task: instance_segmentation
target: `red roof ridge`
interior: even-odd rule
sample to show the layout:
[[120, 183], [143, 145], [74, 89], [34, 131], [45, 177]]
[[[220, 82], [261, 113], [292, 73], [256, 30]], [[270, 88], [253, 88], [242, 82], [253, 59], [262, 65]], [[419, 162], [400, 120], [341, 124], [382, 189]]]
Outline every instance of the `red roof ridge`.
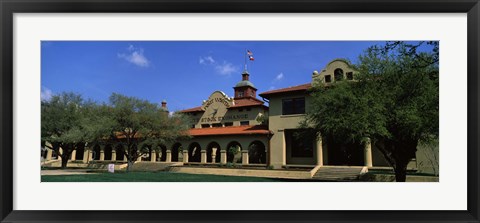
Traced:
[[272, 90], [261, 93], [258, 95], [262, 96], [270, 94], [280, 93], [294, 91], [300, 91], [309, 89], [311, 87], [311, 83], [307, 83], [303, 84], [294, 86]]
[[183, 113], [188, 112], [202, 111], [201, 106], [199, 106], [191, 108], [178, 111], [179, 112]]
[[247, 125], [243, 126], [232, 126], [224, 127], [202, 128], [194, 128], [189, 130], [189, 134], [193, 136], [219, 135], [241, 135], [262, 134], [271, 134], [271, 130], [268, 130], [268, 126], [262, 125]]

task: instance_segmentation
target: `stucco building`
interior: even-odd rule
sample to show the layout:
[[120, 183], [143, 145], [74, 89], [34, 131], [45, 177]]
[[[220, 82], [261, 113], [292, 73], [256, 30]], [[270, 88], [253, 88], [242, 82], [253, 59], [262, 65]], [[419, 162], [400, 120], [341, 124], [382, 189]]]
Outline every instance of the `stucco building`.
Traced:
[[[239, 165], [262, 166], [278, 169], [292, 166], [305, 167], [312, 167], [325, 165], [336, 166], [351, 166], [384, 167], [388, 165], [380, 152], [371, 143], [359, 144], [343, 144], [335, 143], [330, 136], [318, 137], [312, 130], [300, 128], [300, 124], [305, 116], [305, 112], [310, 109], [311, 93], [310, 89], [318, 83], [333, 83], [339, 81], [349, 81], [354, 79], [355, 71], [347, 60], [337, 59], [327, 64], [320, 72], [313, 71], [311, 82], [291, 87], [267, 91], [257, 95], [257, 89], [251, 81], [249, 72], [244, 70], [240, 81], [234, 85], [231, 97], [222, 91], [214, 90], [203, 102], [199, 102], [199, 106], [179, 111], [189, 116], [191, 120], [189, 132], [192, 138], [161, 146], [160, 152], [152, 151], [149, 155], [139, 158], [139, 161], [160, 162], [182, 162], [186, 164], [220, 164], [235, 163]], [[95, 145], [88, 149], [72, 153], [72, 160], [80, 160], [87, 162], [94, 160], [113, 160], [120, 161], [125, 160], [121, 145]], [[415, 158], [409, 168], [416, 168]], [[51, 159], [51, 150], [45, 158]], [[161, 105], [167, 110], [165, 101]]]

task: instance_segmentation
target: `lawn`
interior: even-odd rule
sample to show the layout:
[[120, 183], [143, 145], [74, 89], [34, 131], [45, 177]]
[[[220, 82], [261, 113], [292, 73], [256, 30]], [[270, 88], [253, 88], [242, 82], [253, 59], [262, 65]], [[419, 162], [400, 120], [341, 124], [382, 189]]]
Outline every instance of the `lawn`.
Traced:
[[121, 172], [119, 173], [103, 173], [93, 174], [71, 175], [57, 175], [41, 176], [42, 182], [277, 182], [282, 181], [279, 179], [274, 179], [255, 177], [226, 176], [216, 175], [194, 174], [190, 174], [166, 172], [128, 172], [130, 173]]

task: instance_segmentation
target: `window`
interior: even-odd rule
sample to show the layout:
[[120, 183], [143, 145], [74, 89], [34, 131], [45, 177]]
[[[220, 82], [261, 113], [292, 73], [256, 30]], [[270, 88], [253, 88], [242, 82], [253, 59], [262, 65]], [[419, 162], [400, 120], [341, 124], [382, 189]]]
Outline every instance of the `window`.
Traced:
[[289, 130], [285, 130], [285, 136], [286, 140], [287, 148], [289, 148], [291, 152], [291, 157], [313, 157], [314, 144], [316, 140], [316, 136], [313, 130], [307, 129], [294, 129]]
[[225, 127], [229, 126], [233, 126], [233, 122], [225, 122], [224, 125]]
[[325, 77], [325, 81], [326, 83], [330, 83], [331, 81], [331, 75], [326, 75]]
[[348, 80], [353, 80], [353, 72], [348, 72], [346, 73], [347, 79]]
[[251, 111], [251, 108], [247, 108], [246, 111]]
[[237, 111], [242, 112], [243, 112], [243, 109], [240, 109]]
[[238, 97], [243, 97], [244, 95], [244, 93], [242, 92], [238, 92]]
[[193, 124], [192, 123], [191, 128], [195, 128], [195, 124]]
[[241, 121], [240, 124], [241, 126], [248, 125], [249, 125], [249, 121]]
[[215, 123], [211, 125], [213, 126], [211, 127], [223, 127], [222, 123]]
[[202, 124], [201, 127], [204, 128], [210, 128], [210, 124]]
[[338, 68], [334, 70], [334, 73], [335, 81], [339, 81], [343, 79], [343, 74], [344, 74], [342, 69]]
[[303, 98], [299, 98], [283, 99], [282, 102], [282, 115], [299, 114], [304, 114], [305, 112], [305, 98], [301, 97]]

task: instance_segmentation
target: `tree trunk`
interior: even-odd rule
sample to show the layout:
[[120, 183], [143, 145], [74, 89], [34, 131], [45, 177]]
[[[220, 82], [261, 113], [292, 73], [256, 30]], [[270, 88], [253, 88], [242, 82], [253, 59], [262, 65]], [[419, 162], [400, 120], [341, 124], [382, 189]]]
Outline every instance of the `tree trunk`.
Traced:
[[406, 174], [407, 164], [405, 164], [397, 163], [395, 167], [395, 174], [396, 182], [406, 182]]
[[63, 155], [59, 157], [61, 157], [61, 169], [65, 169], [67, 168], [68, 158], [68, 154], [67, 156]]
[[133, 166], [134, 162], [129, 159], [127, 162], [128, 163], [127, 167], [126, 172], [129, 172]]

